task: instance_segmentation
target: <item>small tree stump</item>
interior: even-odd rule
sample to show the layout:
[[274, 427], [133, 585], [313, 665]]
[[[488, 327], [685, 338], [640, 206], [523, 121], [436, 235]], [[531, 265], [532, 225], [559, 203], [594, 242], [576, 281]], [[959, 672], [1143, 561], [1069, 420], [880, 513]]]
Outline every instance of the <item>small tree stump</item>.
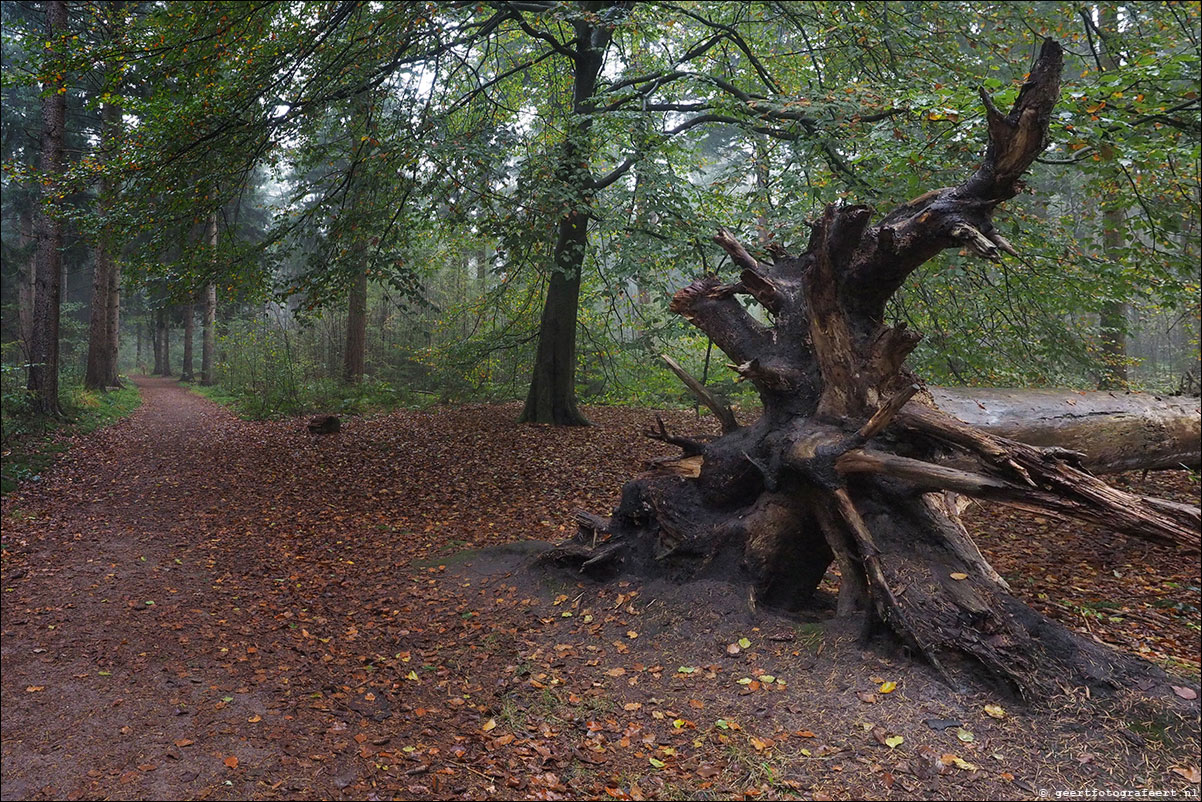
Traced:
[[336, 433], [340, 431], [341, 423], [339, 418], [334, 415], [327, 414], [313, 417], [310, 421], [307, 428], [310, 433], [318, 435]]

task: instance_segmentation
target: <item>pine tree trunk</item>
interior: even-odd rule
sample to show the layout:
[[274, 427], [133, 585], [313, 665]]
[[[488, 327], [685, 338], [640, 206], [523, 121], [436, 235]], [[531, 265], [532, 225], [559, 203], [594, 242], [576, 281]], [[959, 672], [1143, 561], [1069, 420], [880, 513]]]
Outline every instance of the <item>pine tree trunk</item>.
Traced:
[[[58, 396], [59, 346], [62, 258], [62, 224], [56, 212], [48, 208], [49, 198], [44, 197], [38, 212], [35, 232], [36, 240], [34, 310], [31, 330], [30, 359], [27, 388], [33, 396], [35, 410], [41, 415], [54, 416], [62, 414]], [[61, 68], [55, 66], [49, 69], [56, 75], [43, 81], [50, 90], [42, 101], [41, 170], [48, 179], [47, 194], [53, 194], [63, 171], [63, 151], [65, 132], [66, 89]], [[52, 0], [45, 5], [51, 54], [62, 45], [57, 41], [67, 30], [67, 6], [60, 0]]]
[[[1071, 451], [1030, 446], [976, 429], [938, 410], [903, 363], [921, 336], [886, 322], [885, 305], [909, 274], [945, 248], [965, 248], [987, 259], [1015, 252], [991, 223], [993, 209], [1019, 192], [1019, 179], [1046, 144], [1048, 125], [1058, 94], [1063, 51], [1048, 39], [1011, 111], [1005, 115], [984, 95], [989, 144], [982, 164], [965, 183], [925, 194], [893, 210], [874, 226], [869, 207], [833, 205], [814, 223], [808, 248], [798, 257], [775, 250], [772, 263], [760, 261], [726, 230], [714, 237], [742, 273], [730, 284], [709, 275], [676, 292], [670, 309], [706, 333], [763, 400], [761, 418], [742, 425], [731, 410], [669, 359], [669, 365], [716, 415], [724, 431], [717, 439], [671, 435], [661, 423], [647, 435], [678, 446], [683, 453], [627, 484], [611, 519], [579, 513], [580, 533], [541, 558], [607, 576], [618, 570], [679, 578], [713, 577], [749, 584], [751, 602], [793, 609], [805, 604], [833, 561], [840, 573], [838, 615], [860, 619], [867, 631], [884, 629], [947, 675], [956, 670], [1003, 679], [1028, 698], [1055, 694], [1066, 684], [1109, 690], [1139, 679], [1167, 685], [1155, 668], [1078, 637], [1017, 601], [962, 527], [948, 491], [1106, 525], [1138, 537], [1191, 550], [1199, 549], [1199, 510], [1117, 491], [1079, 468]], [[768, 311], [768, 325], [749, 313], [739, 296], [747, 296]]]
[[36, 289], [36, 245], [32, 250], [29, 246], [35, 242], [34, 219], [32, 211], [25, 208], [20, 214], [18, 233], [18, 250], [24, 253], [29, 248], [28, 258], [18, 272], [18, 318], [20, 345], [25, 362], [30, 362]]
[[[117, 384], [113, 334], [120, 327], [116, 320], [110, 319], [118, 314], [118, 303], [115, 297], [118, 279], [114, 242], [104, 224], [94, 248], [95, 268], [93, 278], [85, 383], [90, 389], [100, 389]], [[114, 146], [120, 123], [121, 107], [106, 101], [101, 109], [102, 131], [101, 159], [104, 163], [112, 160], [109, 152]], [[108, 217], [116, 187], [111, 179], [104, 177], [99, 184], [98, 212], [102, 222]]]
[[105, 385], [109, 387], [120, 387], [119, 364], [121, 301], [121, 271], [118, 264], [109, 274], [109, 285], [107, 289], [108, 307], [106, 318], [108, 325], [108, 329], [106, 341], [108, 356], [106, 362], [108, 373], [105, 379]]
[[[214, 384], [215, 380], [215, 328], [217, 303], [216, 284], [210, 283], [204, 288], [204, 303], [202, 341], [202, 363], [201, 384], [207, 386]], [[216, 250], [218, 242], [217, 216], [215, 212], [209, 215], [208, 226], [208, 237], [210, 246], [214, 253], [213, 257], [216, 261]]]
[[180, 380], [190, 382], [194, 380], [194, 365], [193, 348], [195, 307], [191, 302], [182, 307], [182, 311], [184, 323], [183, 330], [183, 353]]
[[160, 307], [155, 310], [153, 318], [152, 340], [154, 351], [154, 364], [153, 375], [162, 376], [167, 374], [164, 351], [166, 342], [164, 335], [165, 327], [165, 309]]
[[367, 313], [367, 269], [360, 269], [355, 278], [349, 295], [346, 333], [343, 366], [343, 379], [348, 384], [359, 384], [363, 381], [365, 369], [365, 356]]
[[107, 363], [109, 352], [108, 344], [109, 328], [109, 294], [110, 276], [113, 266], [106, 249], [102, 246], [95, 252], [88, 336], [88, 346], [85, 373], [85, 387], [95, 390], [103, 390], [109, 373]]

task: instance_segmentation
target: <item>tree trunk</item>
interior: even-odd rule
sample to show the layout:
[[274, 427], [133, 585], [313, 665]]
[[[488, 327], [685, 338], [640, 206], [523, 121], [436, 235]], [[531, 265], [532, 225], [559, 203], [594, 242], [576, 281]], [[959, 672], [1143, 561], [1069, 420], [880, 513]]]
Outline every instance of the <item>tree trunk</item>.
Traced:
[[183, 331], [183, 353], [180, 380], [190, 382], [194, 380], [194, 364], [193, 349], [195, 306], [190, 302], [182, 307], [184, 324]]
[[[210, 283], [204, 289], [204, 312], [202, 338], [202, 365], [201, 384], [207, 386], [214, 384], [215, 380], [215, 328], [217, 301], [216, 284]], [[218, 240], [217, 217], [213, 211], [209, 216], [208, 227], [209, 246], [213, 249], [213, 259], [216, 260], [216, 251]]]
[[106, 249], [103, 245], [95, 251], [88, 337], [88, 345], [84, 387], [95, 390], [102, 390], [110, 372], [107, 365], [109, 354], [108, 342], [109, 330], [109, 296], [110, 274], [114, 266]]
[[[1099, 389], [1125, 389], [1128, 385], [1128, 360], [1127, 337], [1129, 305], [1125, 299], [1115, 299], [1104, 304], [1099, 317], [1103, 365], [1098, 384]], [[1106, 207], [1103, 213], [1103, 256], [1109, 262], [1114, 265], [1122, 260], [1125, 216], [1124, 210], [1115, 205], [1121, 196], [1112, 188], [1105, 200]], [[1100, 64], [1107, 70], [1114, 70], [1119, 65], [1116, 38], [1119, 29], [1117, 6], [1108, 5], [1100, 10], [1101, 51], [1098, 55]]]
[[108, 373], [105, 379], [105, 385], [109, 387], [121, 387], [118, 362], [120, 342], [120, 323], [121, 305], [120, 301], [121, 285], [121, 271], [119, 265], [115, 265], [109, 274], [109, 284], [107, 293], [108, 305], [106, 318], [108, 325], [108, 329], [106, 341], [108, 352], [106, 363]]
[[590, 136], [592, 126], [591, 105], [606, 48], [612, 35], [611, 30], [583, 20], [575, 20], [573, 24], [576, 46], [573, 52], [573, 102], [572, 113], [557, 169], [557, 178], [566, 198], [562, 215], [559, 220], [547, 295], [540, 322], [537, 351], [530, 385], [520, 422], [566, 425], [589, 425], [578, 409], [575, 388], [576, 350], [575, 344], [581, 277], [588, 245], [588, 219], [594, 193], [594, 181], [588, 166], [593, 152]]
[[[840, 574], [838, 614], [860, 618], [869, 632], [884, 627], [945, 674], [957, 667], [1002, 678], [1027, 697], [1050, 696], [1066, 684], [1111, 690], [1136, 678], [1164, 679], [1153, 667], [1079, 638], [1017, 601], [965, 532], [946, 490], [1104, 524], [1135, 536], [1194, 550], [1199, 548], [1198, 509], [1124, 494], [1081, 470], [1067, 451], [1034, 447], [974, 428], [938, 410], [903, 363], [921, 338], [904, 327], [885, 324], [885, 304], [909, 274], [945, 248], [965, 248], [992, 260], [1015, 250], [991, 225], [992, 211], [1019, 190], [1019, 179], [1046, 144], [1048, 122], [1058, 94], [1063, 51], [1048, 39], [1008, 115], [984, 95], [989, 144], [982, 164], [965, 183], [928, 193], [892, 211], [872, 227], [868, 207], [831, 205], [815, 223], [806, 252], [796, 257], [777, 252], [772, 263], [759, 262], [726, 230], [714, 237], [742, 272], [733, 284], [706, 276], [676, 293], [671, 308], [709, 336], [762, 398], [763, 414], [746, 426], [697, 382], [687, 382], [723, 424], [717, 439], [675, 437], [661, 425], [647, 435], [679, 446], [684, 453], [627, 484], [611, 519], [580, 513], [580, 535], [546, 553], [542, 559], [603, 573], [620, 569], [679, 578], [713, 576], [749, 583], [752, 602], [794, 609], [806, 602], [833, 561]], [[748, 296], [768, 311], [770, 325], [749, 314], [738, 296]]]
[[166, 312], [163, 306], [155, 310], [152, 337], [154, 348], [154, 356], [155, 362], [153, 375], [164, 376], [169, 373], [166, 357], [166, 349], [168, 341], [166, 334]]
[[[551, 273], [539, 330], [538, 345], [533, 375], [520, 421], [526, 423], [551, 423], [561, 425], [588, 425], [588, 420], [578, 411], [575, 390], [576, 349], [575, 345], [580, 284], [580, 270], [587, 239], [585, 218], [581, 217], [577, 226], [570, 221], [561, 222], [556, 254], [575, 265]], [[573, 241], [580, 251], [571, 251], [561, 244], [566, 238]]]
[[[95, 390], [117, 385], [114, 334], [120, 327], [112, 318], [118, 314], [119, 303], [116, 297], [118, 282], [116, 274], [118, 270], [114, 253], [115, 245], [105, 223], [109, 215], [115, 190], [114, 182], [106, 176], [99, 181], [98, 213], [103, 225], [96, 241], [87, 358], [85, 374], [85, 386]], [[113, 102], [102, 103], [101, 117], [102, 123], [100, 158], [104, 163], [112, 160], [111, 151], [116, 145], [122, 110]]]
[[20, 214], [18, 234], [18, 251], [28, 255], [28, 260], [22, 260], [23, 265], [18, 274], [18, 318], [20, 345], [25, 362], [30, 362], [36, 290], [36, 247], [27, 253], [26, 249], [35, 241], [34, 219], [32, 210], [23, 209]]
[[[34, 398], [34, 408], [41, 415], [58, 416], [62, 412], [58, 397], [59, 345], [62, 257], [62, 224], [56, 211], [50, 208], [50, 199], [44, 196], [38, 210], [35, 234], [36, 239], [34, 309], [31, 333], [29, 370], [27, 387]], [[49, 183], [45, 185], [45, 195], [54, 195], [63, 169], [63, 151], [65, 132], [66, 89], [63, 69], [56, 64], [46, 68], [54, 75], [45, 77], [43, 83], [48, 89], [42, 102], [41, 170]], [[53, 54], [61, 44], [59, 40], [67, 28], [67, 10], [65, 1], [53, 0], [45, 5], [48, 28], [48, 51]]]
[[355, 277], [349, 296], [347, 322], [343, 367], [343, 379], [348, 384], [359, 384], [363, 381], [365, 369], [365, 357], [367, 313], [367, 272], [365, 267], [360, 269]]
[[938, 408], [984, 431], [1036, 446], [1064, 448], [1081, 453], [1080, 465], [1092, 473], [1109, 473], [1140, 469], [1196, 468], [1202, 464], [1202, 407], [1197, 398], [1163, 397], [1145, 393], [976, 388], [949, 388], [929, 387]]

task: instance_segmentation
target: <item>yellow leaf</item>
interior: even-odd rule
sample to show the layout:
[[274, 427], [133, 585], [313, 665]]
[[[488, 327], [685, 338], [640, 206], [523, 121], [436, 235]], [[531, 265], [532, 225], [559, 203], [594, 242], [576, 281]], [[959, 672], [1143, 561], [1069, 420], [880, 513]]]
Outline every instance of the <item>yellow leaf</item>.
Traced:
[[1004, 718], [1006, 714], [1003, 708], [998, 705], [985, 705], [984, 710], [988, 715], [996, 719], [1000, 719]]
[[954, 580], [960, 581], [968, 578], [968, 574], [961, 572], [955, 572], [950, 574], [950, 577]]
[[886, 681], [881, 684], [879, 688], [879, 692], [883, 694], [887, 694], [892, 692], [897, 688], [897, 683], [893, 681]]
[[482, 731], [487, 732], [492, 730], [496, 728], [497, 724], [495, 719], [491, 718], [481, 727]]

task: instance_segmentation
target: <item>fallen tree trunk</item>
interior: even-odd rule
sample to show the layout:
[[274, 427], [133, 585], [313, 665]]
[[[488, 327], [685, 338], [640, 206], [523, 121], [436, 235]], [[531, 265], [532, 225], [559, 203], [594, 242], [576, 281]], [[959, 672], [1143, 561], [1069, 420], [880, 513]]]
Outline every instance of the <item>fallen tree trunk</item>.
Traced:
[[[805, 604], [833, 562], [839, 573], [838, 615], [861, 617], [868, 631], [884, 627], [943, 672], [954, 663], [1004, 679], [1025, 696], [1046, 697], [1067, 685], [1106, 689], [1164, 679], [1154, 667], [1074, 635], [1016, 600], [961, 526], [951, 495], [961, 492], [1066, 517], [1115, 524], [1137, 537], [1197, 550], [1198, 509], [1145, 499], [1109, 487], [1081, 468], [1083, 455], [1060, 448], [1040, 448], [974, 427], [939, 410], [904, 364], [921, 335], [886, 322], [885, 304], [910, 273], [945, 248], [965, 248], [990, 260], [1015, 251], [990, 222], [993, 209], [1019, 192], [1019, 179], [1046, 144], [1048, 122], [1059, 93], [1061, 47], [1048, 39], [1009, 113], [1004, 115], [984, 94], [989, 143], [980, 168], [962, 184], [930, 192], [893, 210], [874, 226], [868, 207], [832, 205], [814, 222], [808, 247], [799, 257], [776, 251], [772, 262], [761, 262], [725, 230], [714, 238], [741, 272], [733, 283], [709, 275], [676, 292], [670, 309], [703, 331], [731, 359], [731, 368], [758, 390], [764, 410], [759, 419], [744, 426], [696, 382], [685, 381], [717, 415], [724, 431], [716, 439], [674, 435], [661, 423], [647, 435], [679, 447], [682, 455], [629, 482], [611, 519], [581, 513], [577, 537], [550, 550], [541, 559], [602, 576], [622, 571], [679, 578], [713, 576], [749, 584], [751, 602], [793, 609]], [[748, 296], [768, 312], [769, 324], [749, 314], [740, 296]]]
[[1198, 398], [1125, 392], [930, 387], [936, 406], [963, 422], [988, 432], [1032, 445], [1063, 448], [1082, 453], [1081, 466], [1094, 473], [1108, 473], [1142, 469], [1198, 468], [1202, 463], [1202, 407]]

